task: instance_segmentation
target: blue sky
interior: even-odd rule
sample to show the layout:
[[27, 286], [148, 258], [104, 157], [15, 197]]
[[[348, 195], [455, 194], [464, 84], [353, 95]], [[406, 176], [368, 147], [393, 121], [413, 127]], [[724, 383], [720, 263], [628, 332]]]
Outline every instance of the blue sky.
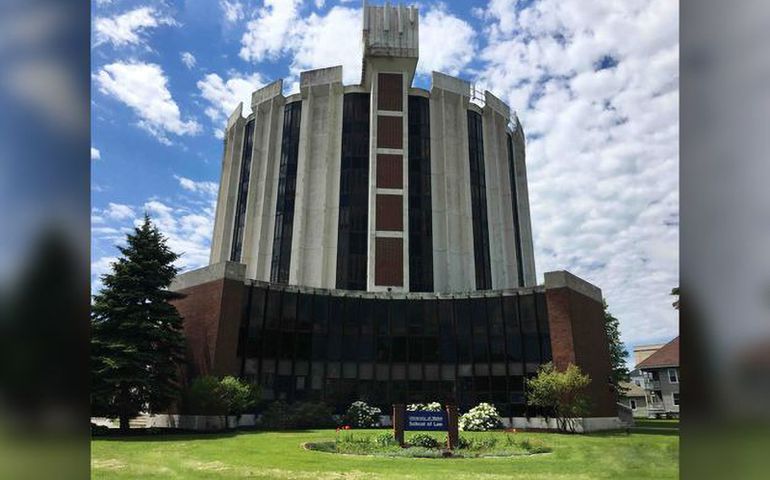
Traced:
[[[528, 138], [527, 157], [538, 280], [546, 270], [566, 269], [600, 286], [614, 314], [621, 319], [623, 338], [629, 345], [666, 340], [678, 334], [678, 322], [668, 293], [678, 282], [678, 5], [667, 0], [592, 1], [574, 0], [420, 1], [421, 56], [415, 85], [429, 88], [432, 69], [463, 77], [505, 99], [518, 113]], [[295, 90], [299, 71], [343, 64], [345, 84], [357, 83], [360, 70], [360, 1], [240, 0], [197, 0], [173, 2], [97, 0], [92, 3], [92, 277], [95, 284], [117, 254], [114, 246], [147, 210], [183, 256], [178, 265], [184, 269], [206, 265], [222, 151], [221, 131], [231, 110], [258, 87], [281, 77], [287, 94]]]

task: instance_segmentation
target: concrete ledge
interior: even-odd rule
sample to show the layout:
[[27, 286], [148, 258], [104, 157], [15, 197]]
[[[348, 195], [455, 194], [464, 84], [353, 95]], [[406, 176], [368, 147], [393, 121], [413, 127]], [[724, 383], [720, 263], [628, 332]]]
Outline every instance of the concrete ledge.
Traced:
[[322, 85], [332, 83], [342, 83], [342, 66], [331, 67], [318, 69], [300, 72], [300, 89], [316, 85]]
[[253, 107], [263, 102], [282, 95], [283, 87], [283, 80], [279, 79], [253, 92], [251, 100], [252, 110], [257, 110]]
[[567, 271], [557, 271], [547, 272], [544, 274], [545, 282], [544, 282], [546, 290], [560, 288], [569, 288], [597, 301], [602, 302], [602, 294], [600, 288], [582, 279]]
[[241, 101], [229, 117], [227, 123], [227, 129], [230, 129], [237, 121], [242, 118], [243, 103]]
[[468, 81], [435, 71], [432, 71], [432, 88], [438, 88], [446, 90], [466, 97], [470, 97], [470, 93], [471, 85]]
[[503, 101], [497, 97], [487, 90], [486, 89], [484, 93], [485, 97], [485, 109], [490, 108], [495, 111], [502, 115], [506, 119], [510, 117], [510, 107]]
[[[575, 418], [569, 420], [574, 432], [581, 433], [586, 433], [600, 431], [624, 429], [626, 427], [618, 417], [589, 417], [585, 418]], [[534, 429], [541, 429], [559, 431], [558, 421], [552, 418], [546, 419], [542, 417], [514, 417], [510, 419], [506, 418], [500, 418], [504, 425], [509, 428]]]
[[244, 281], [245, 277], [246, 265], [238, 263], [226, 261], [183, 273], [177, 276], [172, 282], [169, 290], [177, 291], [189, 288], [193, 286], [223, 279], [228, 279]]

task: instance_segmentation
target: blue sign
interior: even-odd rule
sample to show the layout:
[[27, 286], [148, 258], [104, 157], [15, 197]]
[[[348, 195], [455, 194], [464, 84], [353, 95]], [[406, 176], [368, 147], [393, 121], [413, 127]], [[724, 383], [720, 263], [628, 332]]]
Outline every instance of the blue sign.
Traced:
[[419, 430], [430, 431], [447, 430], [448, 421], [447, 420], [446, 412], [440, 411], [407, 411], [404, 428], [406, 430]]

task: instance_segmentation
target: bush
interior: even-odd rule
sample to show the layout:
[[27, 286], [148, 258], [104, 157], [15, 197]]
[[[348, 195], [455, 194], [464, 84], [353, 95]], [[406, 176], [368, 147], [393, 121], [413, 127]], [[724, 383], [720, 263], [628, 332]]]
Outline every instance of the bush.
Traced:
[[213, 376], [202, 376], [194, 379], [185, 394], [184, 409], [187, 413], [202, 415], [241, 415], [254, 407], [258, 398], [258, 391], [256, 387], [232, 376], [226, 376], [220, 380]]
[[334, 425], [331, 408], [322, 403], [308, 402], [299, 402], [290, 405], [283, 401], [279, 400], [271, 403], [266, 410], [262, 413], [261, 422], [261, 427], [280, 430], [289, 429], [312, 428], [325, 428]]
[[373, 407], [362, 401], [356, 401], [351, 404], [343, 418], [343, 424], [359, 428], [370, 428], [379, 426], [380, 415], [381, 411], [379, 408]]
[[424, 404], [421, 403], [409, 404], [406, 408], [407, 411], [419, 411], [417, 410], [426, 411], [441, 411], [443, 406], [438, 402], [433, 402]]
[[91, 435], [94, 436], [102, 436], [109, 435], [110, 433], [110, 428], [104, 425], [98, 425], [92, 422], [91, 421], [90, 427], [91, 425]]
[[430, 435], [425, 433], [418, 433], [409, 439], [409, 445], [413, 447], [418, 447], [432, 449], [439, 448], [441, 445], [437, 439]]
[[219, 380], [213, 376], [202, 376], [194, 379], [185, 393], [185, 409], [186, 413], [200, 415], [225, 415], [227, 412], [227, 406], [223, 398], [220, 394], [219, 385]]
[[460, 430], [467, 431], [485, 431], [500, 427], [501, 423], [499, 419], [499, 414], [494, 406], [488, 403], [481, 403], [468, 412], [460, 417], [458, 424]]
[[219, 389], [220, 395], [226, 407], [228, 415], [240, 415], [254, 408], [258, 399], [258, 392], [257, 387], [242, 381], [232, 376], [225, 376], [219, 383]]

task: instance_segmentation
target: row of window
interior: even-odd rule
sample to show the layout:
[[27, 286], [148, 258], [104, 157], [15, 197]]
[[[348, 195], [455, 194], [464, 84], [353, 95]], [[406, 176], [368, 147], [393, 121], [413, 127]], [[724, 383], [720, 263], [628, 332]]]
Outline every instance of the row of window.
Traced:
[[515, 153], [514, 145], [512, 135], [508, 133], [507, 140], [509, 171], [509, 179], [511, 191], [514, 233], [514, 241], [518, 279], [518, 287], [524, 287], [523, 261], [520, 224], [518, 205], [518, 191], [516, 182]]
[[492, 288], [489, 246], [489, 236], [487, 211], [482, 120], [481, 114], [469, 109], [467, 113], [469, 148], [470, 176], [471, 202], [473, 229], [476, 290], [487, 290]]
[[240, 261], [242, 253], [243, 233], [245, 221], [245, 214], [249, 185], [252, 154], [253, 147], [254, 119], [247, 121], [244, 136], [238, 187], [233, 236], [230, 260], [236, 262]]
[[[333, 403], [329, 381], [345, 380], [351, 382], [353, 395], [370, 381], [383, 382], [387, 394], [381, 399], [386, 405], [400, 398], [398, 382], [416, 382], [406, 390], [410, 398], [430, 399], [427, 385], [445, 381], [448, 391], [458, 399], [503, 398], [511, 399], [522, 394], [523, 384], [520, 378], [535, 371], [538, 365], [551, 360], [550, 338], [544, 293], [471, 298], [403, 300], [395, 299], [344, 297], [287, 291], [254, 285], [249, 292], [248, 306], [241, 333], [238, 353], [243, 359], [243, 375], [252, 375], [272, 397], [296, 400], [310, 394]], [[268, 382], [281, 376], [290, 378], [278, 386]], [[303, 393], [298, 393], [297, 382], [303, 385]]]
[[417, 96], [409, 96], [408, 107], [409, 153], [408, 157], [409, 193], [409, 274], [410, 292], [433, 292], [433, 264], [432, 213], [430, 156], [430, 120], [429, 99]]
[[288, 284], [291, 255], [298, 158], [301, 115], [301, 102], [293, 102], [285, 105], [279, 173], [271, 267], [271, 282]]

